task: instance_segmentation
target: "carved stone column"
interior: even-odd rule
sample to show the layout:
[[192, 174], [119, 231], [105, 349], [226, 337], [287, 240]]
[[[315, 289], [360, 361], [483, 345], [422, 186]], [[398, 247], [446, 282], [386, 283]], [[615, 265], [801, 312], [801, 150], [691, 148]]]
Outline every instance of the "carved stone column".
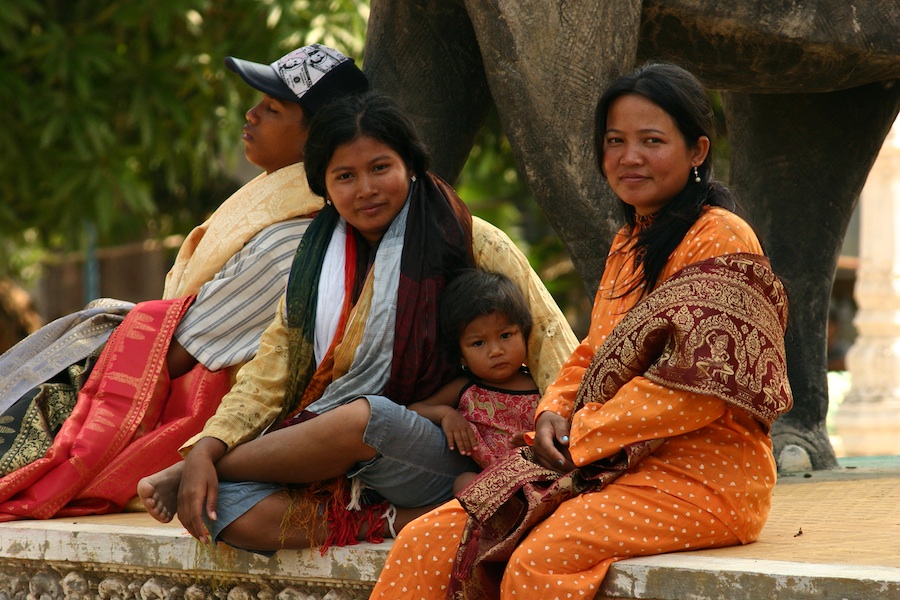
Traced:
[[860, 259], [854, 292], [858, 310], [854, 321], [858, 336], [845, 358], [851, 377], [851, 387], [836, 415], [835, 426], [847, 456], [900, 455], [900, 234], [900, 119], [892, 128], [872, 169], [860, 198]]

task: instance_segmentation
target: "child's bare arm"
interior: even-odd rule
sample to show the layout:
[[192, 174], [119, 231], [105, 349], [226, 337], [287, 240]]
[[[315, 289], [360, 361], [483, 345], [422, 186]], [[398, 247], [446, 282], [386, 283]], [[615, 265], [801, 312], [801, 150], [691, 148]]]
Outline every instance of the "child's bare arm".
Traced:
[[472, 382], [468, 378], [460, 377], [445, 385], [433, 395], [422, 401], [411, 404], [408, 408], [423, 416], [442, 428], [448, 441], [448, 445], [451, 450], [457, 450], [464, 455], [468, 455], [474, 447], [477, 441], [467, 421], [457, 410], [460, 395], [465, 386]]
[[460, 394], [463, 388], [470, 380], [463, 377], [459, 377], [446, 384], [431, 396], [421, 401], [410, 404], [408, 408], [428, 419], [439, 426], [445, 416], [446, 417], [449, 411], [456, 412]]

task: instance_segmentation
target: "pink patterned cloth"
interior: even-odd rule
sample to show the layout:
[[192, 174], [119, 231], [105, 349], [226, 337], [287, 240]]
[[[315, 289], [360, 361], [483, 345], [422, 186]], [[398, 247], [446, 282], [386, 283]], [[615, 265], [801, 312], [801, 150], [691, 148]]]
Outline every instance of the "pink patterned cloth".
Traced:
[[514, 391], [495, 388], [473, 382], [461, 391], [458, 409], [469, 422], [478, 439], [478, 445], [473, 449], [472, 457], [482, 469], [492, 464], [508, 454], [514, 447], [513, 443], [516, 436], [533, 429], [535, 411], [541, 397], [537, 389], [526, 391]]

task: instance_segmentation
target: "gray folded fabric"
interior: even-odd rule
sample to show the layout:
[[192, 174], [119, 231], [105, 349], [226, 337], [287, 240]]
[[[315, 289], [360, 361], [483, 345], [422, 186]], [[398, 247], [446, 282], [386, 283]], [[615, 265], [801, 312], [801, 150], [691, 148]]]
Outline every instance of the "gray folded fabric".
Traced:
[[46, 325], [19, 342], [0, 356], [0, 413], [4, 412], [17, 400], [30, 390], [45, 382], [70, 365], [84, 359], [108, 340], [112, 332], [121, 322], [134, 305], [130, 302], [106, 298], [91, 301], [83, 310], [60, 318]]

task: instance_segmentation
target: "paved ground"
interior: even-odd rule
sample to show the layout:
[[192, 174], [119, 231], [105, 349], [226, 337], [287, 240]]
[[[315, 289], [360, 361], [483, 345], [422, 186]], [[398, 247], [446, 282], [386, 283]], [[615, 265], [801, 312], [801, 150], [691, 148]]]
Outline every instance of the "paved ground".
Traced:
[[[833, 471], [819, 471], [781, 477], [775, 489], [772, 512], [759, 541], [747, 546], [714, 550], [715, 556], [742, 559], [776, 560], [827, 565], [861, 565], [900, 568], [900, 456], [869, 458], [845, 458], [840, 460], [841, 467]], [[708, 554], [714, 551], [698, 551], [697, 555]]]

